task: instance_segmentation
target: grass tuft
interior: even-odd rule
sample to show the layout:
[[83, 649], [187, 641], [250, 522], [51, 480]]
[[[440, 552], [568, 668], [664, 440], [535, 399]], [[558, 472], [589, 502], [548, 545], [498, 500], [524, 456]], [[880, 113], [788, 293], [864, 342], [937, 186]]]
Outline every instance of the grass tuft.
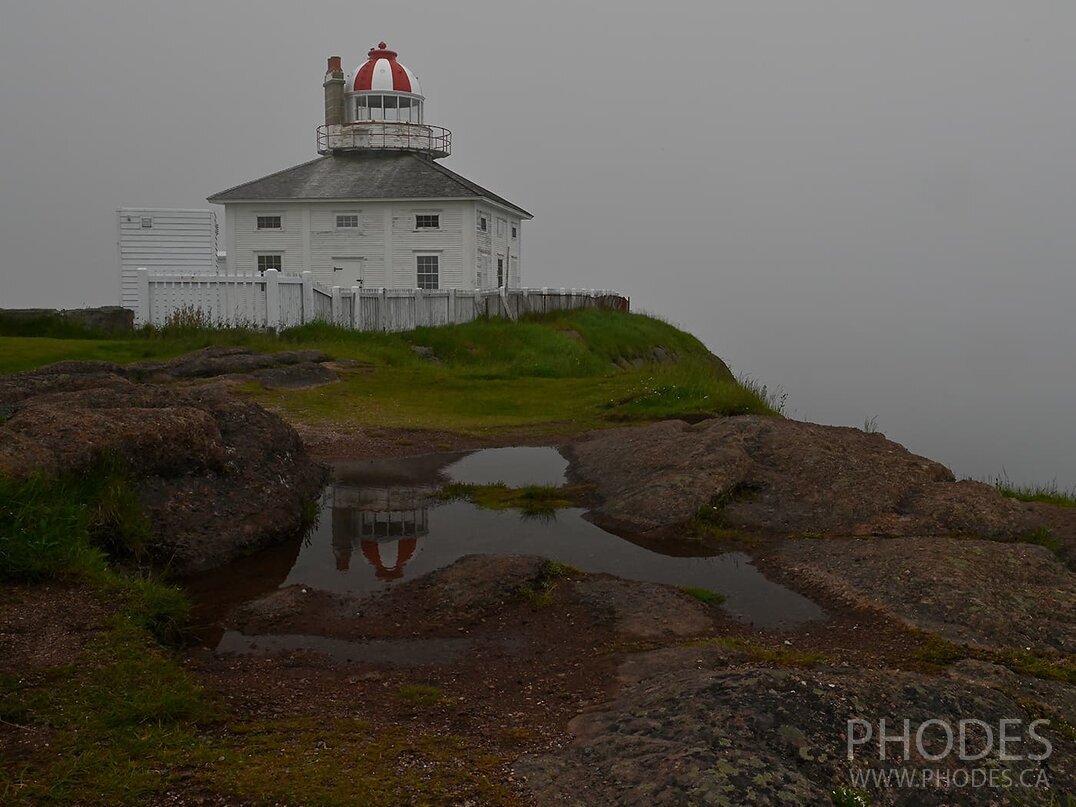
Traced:
[[915, 657], [931, 666], [945, 667], [962, 660], [972, 659], [1004, 666], [1016, 673], [1042, 679], [1060, 681], [1076, 685], [1076, 662], [1067, 657], [1047, 657], [1031, 651], [1000, 648], [995, 649], [959, 644], [933, 634], [927, 634], [915, 652]]
[[1021, 501], [1043, 503], [1061, 507], [1076, 507], [1076, 487], [1068, 489], [1061, 488], [1056, 481], [1045, 485], [1022, 485], [1011, 482], [1006, 476], [1000, 475], [993, 480], [993, 484], [997, 491], [1007, 497]]
[[706, 588], [685, 586], [679, 588], [680, 591], [705, 604], [719, 605], [725, 601], [726, 597], [720, 593]]
[[396, 695], [398, 700], [406, 704], [416, 706], [430, 706], [437, 705], [449, 700], [441, 690], [434, 686], [423, 684], [411, 684], [398, 687]]
[[442, 501], [466, 500], [483, 509], [497, 510], [516, 509], [526, 516], [539, 516], [552, 515], [557, 510], [576, 506], [578, 500], [586, 491], [586, 486], [568, 486], [564, 487], [544, 486], [526, 486], [519, 488], [509, 488], [503, 483], [480, 485], [460, 483], [449, 483], [442, 486], [435, 496]]

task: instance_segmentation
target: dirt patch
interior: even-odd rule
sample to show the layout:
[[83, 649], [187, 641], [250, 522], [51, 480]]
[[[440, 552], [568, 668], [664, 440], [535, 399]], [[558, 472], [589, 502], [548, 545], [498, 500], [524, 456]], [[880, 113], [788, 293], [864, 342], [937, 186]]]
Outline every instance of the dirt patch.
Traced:
[[654, 536], [682, 534], [686, 524], [703, 512], [723, 527], [763, 533], [789, 534], [886, 535], [892, 536], [967, 533], [986, 537], [1015, 538], [1037, 525], [1033, 509], [999, 495], [992, 487], [974, 482], [956, 482], [946, 467], [913, 454], [879, 434], [768, 417], [746, 416], [708, 420], [693, 426], [681, 421], [668, 421], [645, 427], [596, 432], [568, 446], [572, 479], [596, 485], [593, 521], [610, 529]]
[[102, 630], [113, 611], [101, 603], [100, 599], [88, 587], [59, 583], [36, 584], [7, 584], [0, 588], [0, 673], [19, 674], [67, 665], [79, 655], [87, 643]]
[[1076, 652], [1076, 579], [1048, 550], [1034, 545], [945, 538], [908, 538], [900, 539], [802, 539], [783, 542], [774, 559], [801, 584], [818, 585], [838, 595], [882, 609], [923, 630], [937, 633], [954, 641], [985, 646], [1067, 653]]

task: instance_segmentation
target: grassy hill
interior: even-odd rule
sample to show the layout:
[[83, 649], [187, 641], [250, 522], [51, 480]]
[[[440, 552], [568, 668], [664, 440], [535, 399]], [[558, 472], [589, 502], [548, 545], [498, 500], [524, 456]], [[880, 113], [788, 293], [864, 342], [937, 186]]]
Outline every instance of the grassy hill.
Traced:
[[491, 320], [392, 334], [355, 332], [320, 323], [284, 330], [279, 336], [245, 329], [168, 328], [144, 329], [126, 338], [102, 338], [89, 333], [21, 336], [16, 325], [0, 324], [0, 373], [10, 373], [65, 359], [97, 359], [119, 363], [171, 357], [211, 345], [239, 345], [258, 350], [317, 349], [351, 364], [341, 371], [341, 383], [306, 390], [268, 391], [255, 382], [239, 385], [238, 390], [298, 421], [319, 423], [441, 429], [477, 434], [544, 425], [580, 428], [677, 416], [775, 414], [774, 403], [763, 389], [739, 382], [699, 340], [665, 322], [645, 315], [588, 309], [515, 321]]

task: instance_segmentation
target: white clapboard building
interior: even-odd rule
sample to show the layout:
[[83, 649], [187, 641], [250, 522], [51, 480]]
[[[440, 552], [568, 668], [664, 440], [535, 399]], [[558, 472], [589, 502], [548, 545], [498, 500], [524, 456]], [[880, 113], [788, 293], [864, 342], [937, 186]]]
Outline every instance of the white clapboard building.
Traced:
[[139, 302], [137, 270], [142, 267], [151, 270], [195, 274], [215, 273], [218, 269], [218, 229], [216, 215], [212, 210], [188, 209], [122, 208], [117, 211], [117, 243], [120, 268], [120, 305], [136, 311]]
[[425, 121], [425, 100], [417, 78], [383, 42], [369, 51], [367, 60], [350, 73], [343, 72], [340, 57], [330, 57], [324, 80], [325, 123], [317, 128], [318, 158], [211, 195], [207, 201], [224, 206], [228, 274], [276, 270], [284, 274], [312, 273], [314, 280], [326, 287], [429, 289], [475, 289], [518, 288], [523, 284], [522, 221], [532, 218], [527, 211], [438, 163], [451, 152], [451, 132]]

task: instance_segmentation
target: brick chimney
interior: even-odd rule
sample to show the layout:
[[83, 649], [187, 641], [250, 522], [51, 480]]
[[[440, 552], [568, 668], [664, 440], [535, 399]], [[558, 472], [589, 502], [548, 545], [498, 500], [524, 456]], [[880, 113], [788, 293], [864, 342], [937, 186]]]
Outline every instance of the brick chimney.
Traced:
[[342, 68], [340, 56], [330, 56], [328, 60], [328, 65], [323, 85], [325, 105], [325, 126], [338, 126], [344, 124], [344, 74]]

